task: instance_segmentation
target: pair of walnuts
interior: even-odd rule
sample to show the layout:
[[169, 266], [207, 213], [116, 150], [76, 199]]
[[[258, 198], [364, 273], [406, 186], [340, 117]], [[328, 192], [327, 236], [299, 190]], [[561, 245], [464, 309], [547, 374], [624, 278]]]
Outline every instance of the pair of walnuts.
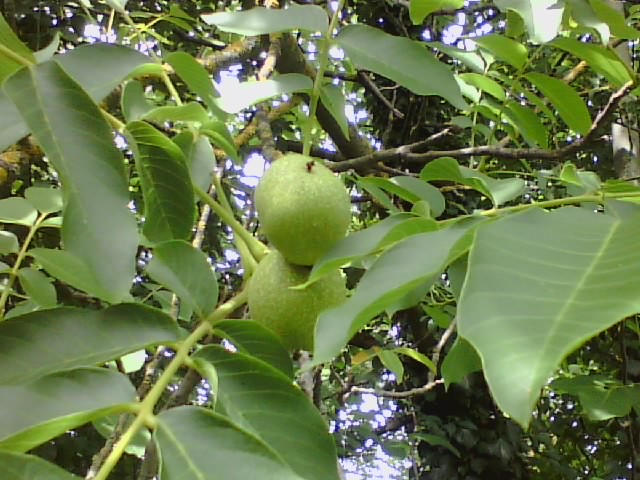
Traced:
[[251, 318], [263, 324], [279, 335], [285, 346], [291, 350], [313, 350], [315, 324], [319, 313], [344, 301], [347, 293], [344, 276], [338, 271], [334, 271], [303, 289], [291, 289], [306, 282], [312, 267], [332, 246], [345, 237], [351, 218], [351, 207], [349, 194], [341, 180], [320, 162], [309, 157], [297, 154], [288, 154], [274, 162], [262, 177], [255, 191], [255, 205], [262, 231], [274, 249], [258, 265], [248, 285], [248, 302]]

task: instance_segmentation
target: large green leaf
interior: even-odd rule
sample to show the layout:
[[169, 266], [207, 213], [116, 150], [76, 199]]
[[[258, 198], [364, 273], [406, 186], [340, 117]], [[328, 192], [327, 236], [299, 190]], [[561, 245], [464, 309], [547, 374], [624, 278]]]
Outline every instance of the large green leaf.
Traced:
[[36, 456], [10, 452], [0, 451], [0, 478], [4, 478], [14, 480], [32, 480], [36, 479], [57, 480], [80, 480], [81, 477], [76, 476], [69, 473], [57, 466], [46, 461], [41, 458]]
[[107, 414], [120, 412], [126, 409], [126, 405], [136, 401], [136, 391], [127, 377], [114, 370], [95, 368], [84, 368], [53, 373], [24, 384], [0, 386], [0, 403], [3, 409], [3, 420], [0, 424], [0, 449], [25, 452], [46, 441], [56, 437], [71, 429]]
[[35, 312], [12, 318], [0, 323], [0, 384], [24, 383], [53, 372], [72, 368], [97, 365], [150, 345], [179, 341], [180, 334], [175, 322], [160, 310], [138, 304], [122, 304], [102, 310], [85, 310], [69, 307], [64, 307]]
[[43, 308], [51, 308], [56, 306], [57, 302], [57, 294], [55, 288], [52, 284], [50, 279], [42, 272], [31, 267], [23, 267], [18, 272], [20, 283], [25, 293], [29, 296], [31, 300]]
[[11, 197], [0, 200], [0, 223], [8, 223], [28, 226], [32, 226], [35, 222], [38, 216], [35, 208], [27, 199], [20, 197]]
[[542, 123], [538, 115], [531, 109], [522, 105], [515, 101], [510, 101], [505, 104], [503, 111], [507, 119], [515, 127], [516, 127], [522, 136], [531, 147], [548, 147], [548, 131]]
[[500, 101], [505, 101], [506, 97], [505, 91], [499, 83], [485, 75], [471, 72], [467, 73], [459, 74], [458, 77], [467, 83], [494, 97]]
[[480, 355], [491, 392], [500, 408], [523, 426], [528, 425], [533, 407], [541, 389], [564, 357], [588, 339], [625, 317], [640, 311], [640, 300], [637, 287], [640, 282], [640, 252], [635, 245], [640, 232], [640, 206], [619, 202], [607, 204], [607, 215], [573, 207], [567, 207], [550, 212], [534, 209], [493, 222], [479, 229], [468, 262], [468, 273], [459, 304], [458, 315], [460, 334], [473, 345]]
[[115, 146], [112, 133], [99, 108], [76, 82], [56, 62], [46, 62], [35, 67], [23, 69], [6, 81], [4, 88], [24, 117], [33, 134], [60, 176], [65, 199], [64, 218], [62, 233], [65, 248], [85, 264], [108, 296], [106, 300], [118, 302], [128, 295], [135, 272], [135, 259], [138, 237], [135, 219], [127, 204], [129, 200], [122, 153]]
[[26, 125], [17, 109], [13, 103], [8, 97], [5, 92], [0, 90], [0, 151], [4, 151], [10, 146], [29, 133], [29, 127]]
[[608, 44], [611, 36], [610, 27], [598, 17], [588, 0], [568, 0], [568, 4], [571, 8], [571, 14], [574, 20], [580, 24], [597, 31], [600, 36], [600, 40], [604, 45]]
[[136, 166], [141, 182], [144, 198], [144, 210], [145, 220], [143, 232], [150, 241], [155, 243], [169, 240], [190, 238], [195, 216], [194, 192], [186, 160], [179, 147], [154, 127], [142, 121], [134, 121], [127, 125], [127, 136], [134, 154]]
[[294, 3], [286, 9], [269, 9], [262, 7], [255, 7], [245, 11], [227, 12], [222, 12], [202, 15], [202, 19], [208, 24], [217, 26], [222, 31], [249, 36], [263, 35], [297, 29], [324, 33], [328, 28], [328, 16], [323, 8], [313, 5], [298, 5]]
[[468, 374], [478, 371], [482, 369], [482, 362], [474, 348], [464, 338], [458, 337], [442, 363], [441, 372], [447, 388], [453, 383], [460, 383]]
[[269, 364], [285, 374], [288, 378], [293, 379], [293, 366], [289, 352], [283, 345], [279, 337], [271, 330], [260, 323], [249, 320], [228, 319], [215, 323], [214, 328], [216, 333], [231, 342], [237, 350], [257, 358]]
[[563, 81], [537, 72], [533, 72], [524, 76], [553, 104], [557, 113], [572, 130], [583, 135], [587, 134], [591, 127], [591, 119], [588, 108], [577, 92]]
[[545, 43], [554, 39], [557, 35], [561, 25], [564, 11], [564, 3], [557, 0], [495, 0], [495, 5], [502, 11], [512, 10], [518, 13], [522, 18], [527, 28], [530, 39], [536, 43]]
[[10, 76], [25, 65], [32, 64], [36, 62], [33, 52], [20, 40], [6, 21], [4, 17], [0, 14], [0, 85]]
[[368, 70], [389, 78], [419, 95], [437, 95], [442, 97], [459, 109], [465, 109], [469, 107], [462, 97], [459, 87], [450, 68], [440, 61], [421, 44], [409, 39], [390, 35], [379, 29], [364, 25], [350, 25], [340, 30], [336, 38], [337, 44], [344, 49], [348, 56], [358, 68]]
[[421, 24], [428, 15], [434, 12], [441, 10], [459, 9], [464, 6], [465, 0], [411, 0], [409, 7], [410, 18], [414, 24]]
[[604, 46], [583, 42], [567, 37], [559, 37], [553, 41], [552, 45], [558, 48], [566, 51], [587, 62], [594, 71], [605, 78], [615, 86], [619, 87], [632, 80], [631, 74], [623, 62], [614, 51]]
[[226, 89], [223, 96], [216, 100], [216, 104], [224, 111], [228, 113], [236, 113], [255, 104], [273, 97], [285, 94], [302, 91], [310, 91], [313, 87], [313, 81], [308, 76], [296, 73], [279, 74], [268, 80], [243, 82]]
[[497, 58], [508, 63], [514, 67], [519, 69], [524, 66], [528, 58], [528, 52], [526, 47], [517, 41], [503, 35], [497, 34], [491, 34], [474, 38], [474, 40], [479, 46], [488, 51]]
[[611, 4], [601, 0], [589, 0], [590, 4], [597, 16], [611, 28], [611, 33], [618, 38], [632, 40], [637, 40], [640, 36], [640, 31], [628, 25], [623, 14], [612, 7]]
[[162, 456], [162, 480], [173, 480], [195, 479], [202, 480], [246, 480], [258, 476], [262, 480], [305, 480], [293, 472], [271, 448], [252, 434], [226, 418], [203, 408], [189, 406], [171, 409], [158, 415], [158, 426], [154, 434]]
[[469, 249], [468, 240], [463, 238], [475, 221], [457, 223], [446, 229], [414, 235], [394, 246], [382, 254], [364, 275], [350, 298], [339, 307], [328, 310], [321, 314], [316, 325], [314, 355], [314, 363], [320, 363], [332, 360], [348, 342], [353, 335], [361, 329], [374, 317], [418, 287], [437, 278], [449, 263]]
[[216, 309], [218, 298], [218, 282], [214, 271], [206, 255], [201, 251], [185, 241], [176, 240], [161, 243], [153, 249], [153, 256], [147, 267], [147, 271], [152, 279], [173, 292], [191, 309], [195, 312], [199, 319], [203, 320]]
[[326, 424], [317, 410], [300, 389], [293, 385], [290, 378], [258, 359], [241, 353], [233, 353], [215, 344], [204, 348], [196, 354], [196, 358], [202, 358], [212, 363], [217, 372], [219, 384], [219, 393], [217, 402], [233, 421], [257, 436], [274, 450], [301, 477], [310, 480], [338, 480], [336, 449]]

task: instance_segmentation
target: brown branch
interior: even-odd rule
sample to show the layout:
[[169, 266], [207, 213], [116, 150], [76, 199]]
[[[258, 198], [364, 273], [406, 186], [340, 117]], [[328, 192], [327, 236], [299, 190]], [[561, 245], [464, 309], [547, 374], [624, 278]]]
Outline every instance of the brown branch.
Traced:
[[452, 157], [458, 159], [462, 159], [474, 156], [488, 156], [497, 158], [517, 160], [521, 159], [559, 161], [563, 161], [583, 150], [590, 144], [595, 141], [597, 132], [608, 123], [616, 107], [635, 85], [631, 80], [613, 93], [606, 105], [597, 115], [589, 131], [585, 136], [566, 146], [555, 150], [536, 148], [510, 148], [499, 146], [485, 146], [471, 147], [453, 150], [431, 151], [420, 153], [415, 153], [417, 143], [386, 150], [377, 151], [370, 154], [331, 164], [331, 169], [338, 172], [353, 169], [359, 171], [365, 171], [375, 167], [377, 163], [392, 164], [402, 161], [419, 164], [424, 164], [441, 157]]
[[389, 398], [406, 398], [419, 395], [422, 395], [430, 391], [440, 384], [444, 384], [444, 380], [439, 379], [428, 383], [421, 387], [403, 391], [394, 391], [378, 389], [352, 387], [351, 392], [356, 393], [366, 393]]
[[274, 34], [270, 36], [270, 43], [266, 58], [257, 74], [258, 80], [265, 80], [269, 78], [272, 74], [275, 68], [276, 63], [281, 53], [280, 42], [280, 34]]
[[363, 71], [358, 71], [357, 76], [361, 79], [364, 86], [390, 110], [396, 118], [404, 119], [404, 114], [395, 108], [395, 107], [383, 94], [377, 86], [371, 79], [367, 73]]

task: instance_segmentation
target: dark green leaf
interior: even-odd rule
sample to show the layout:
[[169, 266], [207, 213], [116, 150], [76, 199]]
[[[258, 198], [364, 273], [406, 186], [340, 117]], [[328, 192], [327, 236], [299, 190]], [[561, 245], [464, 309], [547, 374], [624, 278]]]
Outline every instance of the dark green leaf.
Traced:
[[0, 15], [0, 85], [10, 76], [21, 68], [26, 65], [33, 64], [36, 62], [33, 52], [18, 37], [2, 15]]
[[467, 110], [468, 106], [462, 97], [460, 90], [451, 70], [444, 63], [439, 61], [424, 46], [410, 39], [390, 35], [378, 29], [365, 25], [350, 25], [341, 29], [336, 38], [337, 44], [344, 49], [348, 56], [358, 68], [372, 71], [388, 78], [407, 88], [418, 95], [437, 95], [442, 97], [459, 109]]
[[337, 86], [333, 84], [323, 84], [320, 89], [320, 99], [325, 108], [329, 111], [338, 124], [345, 138], [349, 139], [349, 124], [345, 112], [346, 102], [345, 97], [341, 89]]
[[36, 456], [3, 451], [0, 451], [0, 478], [4, 478], [14, 480], [33, 480], [37, 479], [50, 480], [80, 480], [81, 477], [75, 476], [56, 466]]
[[21, 452], [25, 452], [46, 441], [56, 437], [71, 429], [107, 414], [121, 412], [127, 409], [126, 405], [135, 402], [137, 393], [127, 377], [114, 370], [95, 368], [85, 368], [49, 374], [24, 384], [0, 386], [0, 401], [4, 413], [3, 420], [0, 424], [0, 449]]
[[461, 8], [464, 4], [464, 0], [411, 0], [409, 8], [410, 17], [414, 25], [421, 24], [428, 15], [439, 10], [453, 10]]
[[140, 176], [145, 205], [145, 220], [143, 232], [150, 241], [156, 243], [169, 240], [190, 238], [195, 216], [194, 192], [185, 158], [178, 146], [151, 125], [141, 121], [135, 121], [127, 125], [128, 138], [135, 157], [136, 168]]
[[22, 288], [29, 297], [33, 301], [43, 308], [51, 308], [56, 306], [57, 302], [57, 294], [55, 288], [52, 284], [50, 279], [40, 271], [30, 267], [24, 267], [19, 270], [18, 274]]
[[459, 333], [473, 345], [483, 360], [485, 374], [492, 393], [499, 407], [523, 426], [528, 425], [533, 407], [538, 398], [540, 390], [565, 356], [588, 339], [627, 316], [640, 311], [640, 303], [636, 287], [640, 282], [640, 253], [634, 241], [640, 234], [640, 206], [619, 202], [608, 203], [606, 215], [579, 208], [567, 207], [547, 212], [534, 209], [487, 224], [477, 231], [474, 245], [469, 256], [467, 277], [458, 308]]
[[59, 188], [37, 187], [30, 187], [25, 190], [25, 198], [40, 212], [45, 214], [58, 212], [63, 209], [63, 199], [62, 192]]
[[85, 310], [69, 307], [64, 307], [30, 313], [0, 323], [0, 364], [4, 366], [0, 371], [0, 384], [24, 383], [50, 373], [71, 368], [98, 365], [149, 345], [178, 341], [180, 335], [177, 326], [169, 316], [156, 309], [138, 304], [121, 304], [102, 310]]
[[121, 98], [121, 110], [126, 121], [129, 122], [140, 119], [155, 106], [146, 97], [142, 83], [136, 80], [130, 80], [125, 84]]
[[327, 426], [317, 410], [300, 389], [293, 385], [290, 378], [260, 360], [241, 353], [232, 353], [219, 346], [210, 345], [197, 352], [196, 357], [203, 358], [212, 363], [218, 372], [219, 388], [218, 402], [233, 421], [253, 432], [268, 445], [301, 477], [310, 480], [338, 480], [337, 460], [334, 442], [328, 432]]
[[285, 374], [289, 378], [293, 379], [293, 366], [290, 355], [287, 349], [283, 346], [279, 337], [273, 333], [270, 329], [259, 323], [249, 320], [241, 320], [229, 319], [215, 323], [214, 327], [217, 333], [232, 343], [239, 351], [255, 357], [269, 364]]
[[203, 191], [208, 191], [211, 185], [216, 163], [216, 160], [212, 145], [207, 137], [200, 136], [193, 144], [188, 156], [190, 173], [192, 182]]
[[218, 298], [218, 282], [214, 271], [207, 257], [203, 252], [184, 241], [177, 240], [162, 243], [155, 246], [153, 250], [153, 256], [147, 267], [147, 271], [151, 278], [177, 295], [188, 307], [193, 309], [199, 319], [203, 320], [216, 309]]
[[500, 34], [491, 34], [477, 37], [473, 39], [480, 47], [488, 51], [497, 58], [508, 63], [515, 68], [520, 69], [525, 65], [528, 57], [527, 48], [519, 42]]
[[199, 103], [191, 102], [178, 106], [174, 105], [160, 106], [152, 109], [143, 115], [143, 119], [154, 123], [161, 124], [165, 122], [189, 122], [204, 123], [210, 119], [205, 109]]
[[158, 427], [154, 434], [162, 456], [162, 480], [173, 480], [195, 479], [204, 480], [246, 480], [259, 475], [261, 480], [305, 480], [287, 467], [277, 453], [251, 433], [224, 417], [203, 408], [195, 407], [179, 407], [161, 413], [158, 417]]
[[323, 8], [315, 5], [298, 5], [294, 3], [286, 9], [269, 9], [262, 7], [254, 7], [247, 11], [223, 12], [202, 15], [202, 19], [210, 25], [216, 25], [220, 30], [247, 36], [263, 35], [297, 29], [324, 33], [328, 28], [328, 17]]
[[447, 388], [453, 383], [460, 383], [468, 374], [482, 370], [482, 365], [481, 360], [472, 345], [463, 338], [459, 336], [444, 360], [441, 368], [442, 376], [445, 381], [445, 385]]
[[554, 39], [557, 35], [561, 25], [564, 8], [564, 2], [561, 3], [556, 0], [495, 0], [495, 5], [504, 12], [511, 10], [515, 11], [523, 20], [527, 28], [530, 39], [535, 43], [539, 44], [548, 42]]
[[0, 254], [5, 255], [11, 253], [15, 253], [19, 252], [20, 248], [19, 242], [17, 236], [13, 232], [5, 231], [0, 231]]
[[547, 130], [540, 120], [537, 114], [532, 110], [514, 101], [506, 102], [503, 112], [512, 125], [517, 128], [522, 136], [531, 147], [541, 147], [546, 148], [548, 144]]
[[22, 197], [11, 197], [0, 200], [0, 222], [30, 226], [34, 224], [37, 218], [37, 212], [32, 204]]
[[35, 137], [60, 176], [65, 198], [64, 221], [61, 234], [66, 249], [84, 263], [107, 295], [106, 299], [115, 302], [120, 301], [128, 295], [135, 271], [135, 257], [138, 241], [137, 229], [134, 217], [127, 204], [129, 200], [122, 153], [115, 146], [112, 133], [100, 110], [79, 85], [54, 62], [47, 62], [36, 67], [22, 70], [7, 81], [4, 88], [23, 114]]

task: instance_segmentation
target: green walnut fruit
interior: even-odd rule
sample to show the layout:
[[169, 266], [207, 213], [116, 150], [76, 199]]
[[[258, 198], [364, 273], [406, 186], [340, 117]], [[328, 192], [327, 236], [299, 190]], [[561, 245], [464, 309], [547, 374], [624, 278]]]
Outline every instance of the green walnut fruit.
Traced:
[[262, 230], [271, 244], [282, 253], [288, 262], [300, 265], [313, 265], [324, 253], [345, 236], [351, 219], [351, 207], [349, 194], [341, 180], [319, 161], [299, 154], [288, 154], [274, 162], [262, 177], [255, 191], [255, 204]]
[[250, 280], [248, 287], [248, 302], [250, 317], [266, 326], [278, 335], [288, 349], [312, 351], [315, 326], [319, 313], [328, 308], [336, 306], [345, 301], [347, 292], [344, 279], [340, 272], [336, 271], [324, 277], [302, 290], [293, 290], [289, 288], [305, 283], [310, 273], [310, 268], [289, 264], [278, 251], [271, 251], [258, 265]]

